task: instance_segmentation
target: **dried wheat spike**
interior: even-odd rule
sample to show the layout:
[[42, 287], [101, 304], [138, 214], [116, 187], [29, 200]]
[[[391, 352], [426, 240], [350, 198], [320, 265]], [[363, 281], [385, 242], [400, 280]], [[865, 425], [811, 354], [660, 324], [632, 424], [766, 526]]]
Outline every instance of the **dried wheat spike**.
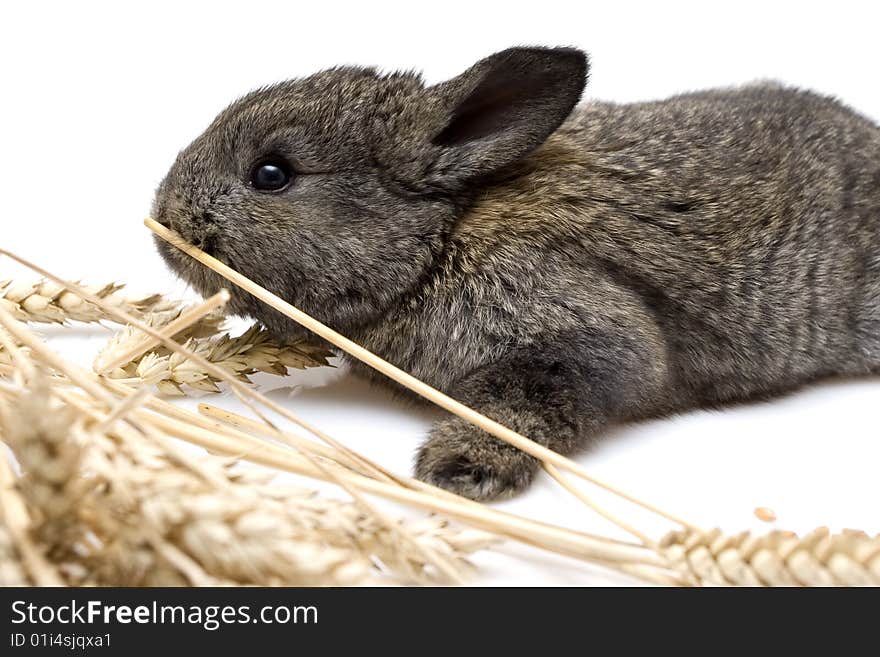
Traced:
[[853, 586], [880, 585], [880, 535], [870, 536], [862, 531], [848, 530], [833, 534], [826, 528], [819, 528], [801, 537], [791, 532], [777, 530], [761, 535], [745, 532], [729, 536], [717, 529], [706, 532], [676, 531], [667, 534], [660, 542], [659, 550], [669, 561], [671, 566], [695, 585], [796, 586]]
[[[250, 382], [249, 375], [259, 372], [286, 375], [289, 368], [302, 369], [327, 365], [332, 354], [322, 347], [306, 342], [283, 345], [272, 339], [267, 331], [255, 324], [241, 335], [232, 338], [228, 333], [216, 338], [205, 338], [198, 332], [175, 336], [175, 341], [185, 342], [185, 346], [244, 382]], [[184, 394], [183, 386], [210, 392], [217, 392], [219, 380], [205, 372], [195, 362], [161, 348], [145, 355], [109, 373], [112, 378], [138, 380], [143, 383], [155, 385], [162, 393], [179, 396]], [[143, 333], [127, 326], [99, 355], [99, 359], [106, 361], [112, 359], [112, 353], [143, 339]], [[158, 325], [172, 321], [172, 317], [156, 320]]]
[[[17, 460], [24, 473], [21, 482], [22, 489], [26, 489], [28, 504], [40, 510], [39, 524], [33, 529], [34, 538], [46, 546], [65, 545], [70, 532], [77, 533], [74, 510], [78, 504], [80, 493], [77, 488], [82, 482], [78, 480], [80, 465], [80, 448], [69, 440], [69, 432], [76, 418], [70, 409], [50, 399], [48, 381], [42, 377], [30, 383], [31, 393], [19, 396], [13, 409], [8, 403], [0, 404], [0, 434], [10, 447], [14, 447]], [[54, 554], [57, 559], [67, 555]]]
[[[95, 356], [93, 368], [97, 371], [102, 371], [104, 364], [114, 360], [134, 346], [139, 345], [149, 337], [141, 330], [131, 325], [126, 325], [114, 334]], [[225, 319], [224, 315], [219, 311], [214, 311], [188, 327], [172, 336], [177, 341], [183, 343], [191, 339], [196, 339], [212, 337], [217, 335], [221, 332]], [[152, 328], [160, 329], [178, 318], [187, 308], [180, 307], [171, 311], [150, 313], [143, 318], [144, 322]], [[135, 360], [121, 365], [113, 374], [113, 378], [123, 378], [134, 373], [137, 363], [144, 358], [140, 356]], [[160, 348], [156, 351], [168, 353]]]
[[[23, 283], [8, 280], [0, 282], [0, 305], [21, 321], [62, 324], [70, 321], [87, 322], [112, 321], [103, 311], [57, 284], [44, 280], [33, 283]], [[140, 298], [126, 298], [117, 293], [122, 289], [123, 285], [112, 283], [101, 287], [87, 287], [88, 291], [126, 311], [138, 316], [153, 312], [165, 312], [179, 307], [179, 302], [169, 300], [158, 293]]]

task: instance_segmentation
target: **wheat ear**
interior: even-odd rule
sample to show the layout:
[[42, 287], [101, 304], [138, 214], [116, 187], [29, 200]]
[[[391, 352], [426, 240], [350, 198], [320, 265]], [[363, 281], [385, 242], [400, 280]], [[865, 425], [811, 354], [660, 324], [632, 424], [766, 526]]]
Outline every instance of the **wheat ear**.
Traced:
[[[91, 323], [114, 319], [99, 308], [54, 282], [46, 280], [29, 283], [8, 281], [0, 281], [0, 305], [20, 321], [61, 324], [72, 321]], [[149, 313], [164, 312], [178, 308], [180, 303], [156, 294], [138, 298], [126, 298], [119, 294], [122, 285], [113, 283], [100, 287], [85, 287], [91, 294], [133, 315], [141, 317]]]
[[832, 534], [827, 528], [821, 527], [803, 536], [778, 530], [763, 534], [748, 532], [730, 535], [718, 529], [706, 532], [674, 531], [661, 538], [657, 550], [667, 558], [669, 565], [683, 575], [688, 583], [696, 585], [727, 586], [734, 585], [757, 586], [880, 586], [880, 535], [871, 536], [861, 531], [851, 529]]
[[[329, 365], [330, 352], [319, 346], [305, 341], [283, 344], [273, 339], [266, 330], [256, 324], [235, 337], [219, 332], [223, 317], [211, 313], [190, 324], [184, 324], [189, 318], [178, 313], [149, 315], [143, 320], [149, 325], [160, 330], [162, 335], [183, 343], [191, 351], [245, 383], [251, 383], [250, 375], [260, 372], [283, 376], [287, 374], [289, 368], [302, 369]], [[222, 380], [191, 359], [160, 346], [144, 354], [146, 343], [152, 348], [160, 341], [145, 334], [135, 326], [128, 325], [113, 336], [95, 359], [94, 370], [129, 383], [143, 383], [156, 386], [162, 393], [177, 396], [185, 395], [186, 387], [209, 392], [219, 392], [218, 385]]]
[[[169, 337], [175, 336], [221, 308], [228, 302], [230, 297], [228, 291], [222, 290], [195, 307], [180, 312], [178, 316], [163, 327], [163, 334]], [[117, 368], [124, 366], [159, 344], [157, 340], [148, 336], [144, 337], [123, 349], [122, 347], [117, 345], [117, 349], [111, 352], [103, 352], [96, 358], [94, 366], [95, 371], [100, 374], [105, 374]]]

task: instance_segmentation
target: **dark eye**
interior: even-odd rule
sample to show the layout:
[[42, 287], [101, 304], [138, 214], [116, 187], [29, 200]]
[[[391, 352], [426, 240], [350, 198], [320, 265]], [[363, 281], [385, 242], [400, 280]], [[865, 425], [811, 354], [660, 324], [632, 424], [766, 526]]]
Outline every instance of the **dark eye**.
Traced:
[[261, 161], [253, 168], [251, 175], [251, 182], [255, 189], [265, 191], [277, 191], [286, 187], [290, 182], [292, 176], [290, 167], [288, 163], [280, 159], [273, 158], [273, 159]]

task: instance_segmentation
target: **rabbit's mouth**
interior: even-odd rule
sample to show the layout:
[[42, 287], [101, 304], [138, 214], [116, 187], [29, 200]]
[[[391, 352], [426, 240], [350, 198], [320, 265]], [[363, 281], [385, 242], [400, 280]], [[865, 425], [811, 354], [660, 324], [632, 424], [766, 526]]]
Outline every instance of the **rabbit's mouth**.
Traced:
[[[154, 236], [154, 240], [160, 255], [171, 270], [205, 297], [216, 293], [220, 288], [224, 287], [225, 279], [209, 269], [190, 256], [181, 251], [158, 236]], [[217, 241], [215, 237], [209, 246], [210, 250], [199, 244], [194, 245], [220, 260], [225, 260], [216, 247]]]
[[[230, 297], [226, 307], [229, 313], [244, 316], [254, 316], [251, 300], [248, 294], [243, 292], [222, 276], [159, 237], [155, 235], [155, 241], [159, 252], [168, 267], [180, 278], [188, 284], [202, 297], [207, 298], [217, 293], [222, 289], [228, 290]], [[215, 239], [210, 251], [202, 246], [196, 245], [233, 269], [237, 269], [236, 264], [215, 246], [220, 242]]]

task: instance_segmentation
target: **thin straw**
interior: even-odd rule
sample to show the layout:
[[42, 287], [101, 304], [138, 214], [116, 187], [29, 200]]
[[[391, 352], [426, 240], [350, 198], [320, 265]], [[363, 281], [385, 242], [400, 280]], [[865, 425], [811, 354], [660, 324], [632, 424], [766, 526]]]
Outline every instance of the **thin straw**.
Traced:
[[598, 514], [610, 522], [638, 539], [645, 545], [649, 547], [655, 547], [656, 543], [650, 537], [613, 515], [595, 502], [580, 490], [554, 466], [549, 464], [544, 464], [544, 468], [548, 473], [555, 480], [579, 500]]

